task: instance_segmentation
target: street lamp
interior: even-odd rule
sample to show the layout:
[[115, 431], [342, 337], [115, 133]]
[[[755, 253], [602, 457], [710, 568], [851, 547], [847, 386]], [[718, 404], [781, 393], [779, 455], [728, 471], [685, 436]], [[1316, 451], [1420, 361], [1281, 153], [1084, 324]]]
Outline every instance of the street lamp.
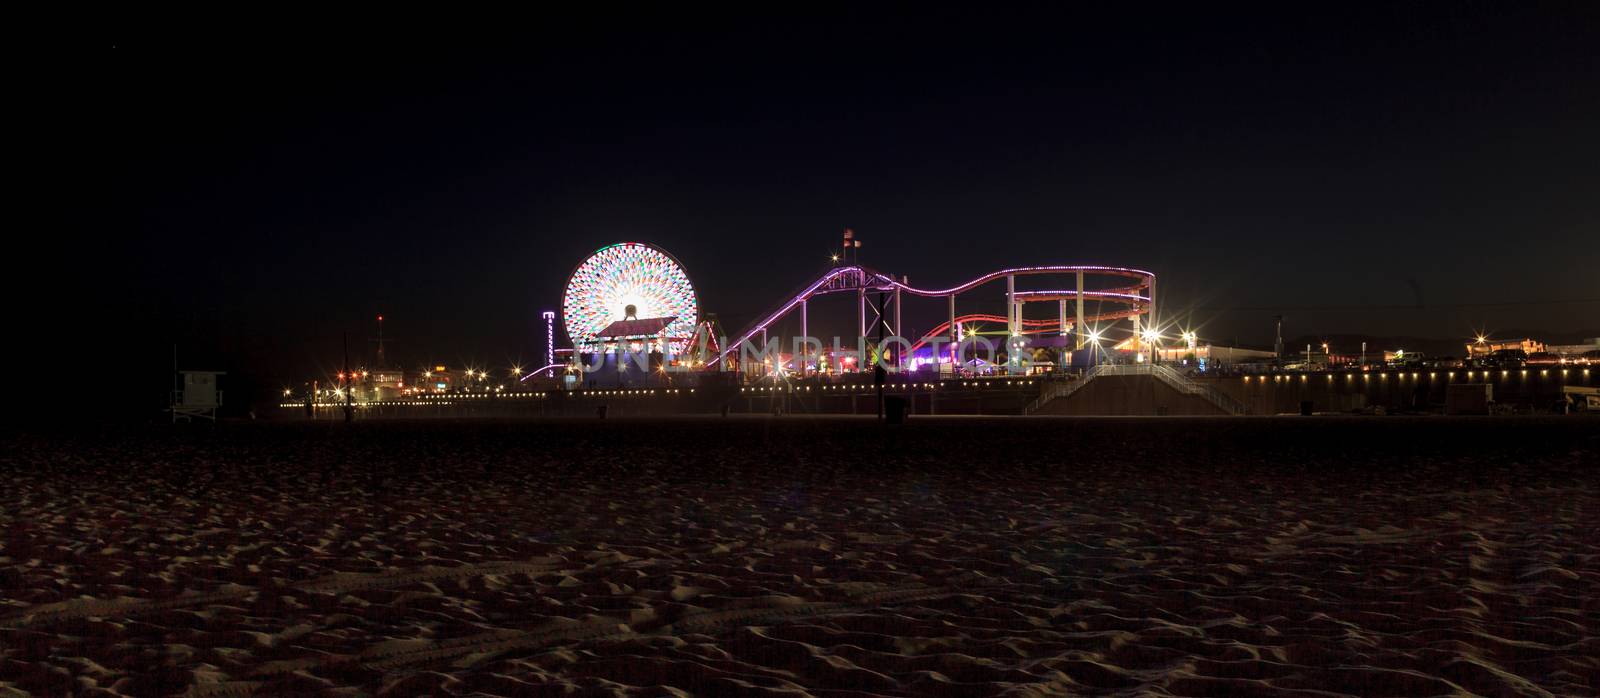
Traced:
[[1159, 341], [1161, 338], [1160, 332], [1154, 328], [1147, 328], [1142, 333], [1143, 341], [1150, 347], [1151, 364], [1159, 363]]
[[1197, 334], [1193, 331], [1187, 330], [1180, 333], [1180, 339], [1184, 342], [1186, 353], [1183, 361], [1187, 366], [1188, 357], [1196, 355], [1197, 341]]

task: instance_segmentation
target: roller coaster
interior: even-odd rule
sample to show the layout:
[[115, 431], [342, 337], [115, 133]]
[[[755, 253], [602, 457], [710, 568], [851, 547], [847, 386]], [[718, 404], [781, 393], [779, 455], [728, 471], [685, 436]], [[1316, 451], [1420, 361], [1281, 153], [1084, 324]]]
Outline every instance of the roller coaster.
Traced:
[[[1152, 272], [1126, 267], [1091, 265], [1054, 265], [1008, 268], [985, 274], [958, 285], [939, 290], [910, 286], [903, 278], [859, 265], [835, 266], [717, 350], [706, 365], [709, 369], [729, 361], [742, 345], [764, 337], [778, 323], [798, 313], [801, 336], [809, 336], [809, 301], [822, 295], [855, 292], [857, 299], [857, 329], [862, 338], [882, 323], [888, 334], [908, 338], [912, 355], [933, 340], [950, 341], [953, 359], [963, 327], [985, 322], [1004, 322], [1008, 336], [1037, 335], [1053, 332], [1072, 337], [1076, 346], [1098, 341], [1108, 328], [1101, 325], [1127, 319], [1133, 323], [1126, 342], [1137, 348], [1143, 337], [1141, 326], [1154, 327], [1156, 277]], [[908, 296], [946, 300], [946, 320], [914, 340], [902, 333], [902, 302]], [[1006, 314], [978, 313], [956, 314], [957, 297], [1003, 279], [1006, 287]], [[1017, 278], [1043, 276], [1070, 279], [1050, 290], [1017, 290]], [[1027, 303], [1052, 303], [1057, 304], [1055, 319], [1024, 319], [1024, 309]], [[874, 293], [885, 299], [876, 305], [868, 301]], [[1087, 302], [1095, 302], [1095, 312], [1086, 313]], [[876, 316], [869, 323], [869, 310]], [[701, 330], [710, 333], [709, 325]]]

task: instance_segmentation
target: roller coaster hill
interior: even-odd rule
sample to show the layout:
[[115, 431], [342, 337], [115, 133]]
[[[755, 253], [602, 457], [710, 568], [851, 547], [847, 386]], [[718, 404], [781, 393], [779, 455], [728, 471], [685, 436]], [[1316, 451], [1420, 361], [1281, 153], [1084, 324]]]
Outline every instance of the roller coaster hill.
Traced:
[[[851, 374], [872, 373], [875, 365], [902, 381], [1028, 375], [1123, 361], [1144, 362], [1152, 356], [1157, 334], [1153, 329], [1155, 274], [1138, 269], [1096, 265], [1052, 265], [1001, 269], [948, 288], [925, 288], [909, 284], [906, 278], [861, 265], [840, 265], [827, 271], [736, 335], [726, 336], [711, 322], [705, 322], [681, 345], [687, 362], [707, 370], [738, 373], [746, 383], [769, 379], [802, 380], [815, 376], [847, 379]], [[829, 318], [831, 327], [851, 326], [842, 344], [818, 336], [816, 344], [797, 347], [794, 339], [813, 337], [813, 305], [825, 296], [853, 296], [848, 319]], [[928, 331], [911, 331], [905, 323], [908, 303], [936, 307], [941, 321]], [[967, 299], [995, 299], [989, 308], [972, 309], [960, 302]], [[1029, 317], [1029, 306], [1048, 308], [1049, 317]], [[922, 307], [919, 316], [929, 317], [929, 308]], [[837, 313], [839, 302], [828, 303]], [[1003, 284], [1004, 295], [993, 292]]]

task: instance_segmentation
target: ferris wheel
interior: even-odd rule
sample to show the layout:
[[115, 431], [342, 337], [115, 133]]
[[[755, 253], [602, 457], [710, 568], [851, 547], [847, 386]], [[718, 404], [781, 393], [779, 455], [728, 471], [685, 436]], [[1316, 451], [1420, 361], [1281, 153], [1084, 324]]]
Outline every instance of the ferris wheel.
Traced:
[[659, 333], [672, 340], [676, 349], [693, 334], [698, 320], [698, 303], [693, 286], [682, 266], [667, 252], [647, 243], [625, 242], [602, 248], [579, 264], [567, 281], [562, 303], [564, 326], [574, 347], [583, 350], [591, 350], [601, 344], [600, 334], [619, 320], [671, 319]]

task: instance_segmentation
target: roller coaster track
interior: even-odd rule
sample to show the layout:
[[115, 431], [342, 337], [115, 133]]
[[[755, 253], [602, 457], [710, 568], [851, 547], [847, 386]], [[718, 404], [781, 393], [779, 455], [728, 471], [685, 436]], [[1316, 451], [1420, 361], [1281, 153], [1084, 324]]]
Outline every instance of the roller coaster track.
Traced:
[[[718, 355], [707, 362], [708, 366], [717, 365], [731, 353], [781, 319], [801, 303], [816, 296], [843, 291], [896, 291], [926, 298], [949, 298], [974, 289], [986, 283], [1010, 276], [1081, 273], [1137, 279], [1139, 283], [1123, 288], [1079, 292], [1075, 290], [1019, 291], [1014, 294], [1019, 301], [1032, 301], [1076, 299], [1109, 301], [1128, 304], [1131, 310], [1098, 318], [1125, 317], [1138, 314], [1150, 304], [1150, 295], [1139, 295], [1138, 290], [1153, 288], [1154, 273], [1133, 268], [1092, 265], [1055, 265], [1009, 268], [989, 273], [952, 287], [940, 289], [927, 289], [911, 286], [898, 280], [892, 275], [861, 266], [850, 265], [833, 268], [795, 294], [777, 309], [752, 325], [741, 335], [722, 348]], [[1025, 327], [1038, 322], [1024, 320]], [[1045, 322], [1059, 328], [1059, 322]], [[943, 327], [947, 332], [950, 326], [947, 321]]]
[[[1022, 327], [1018, 334], [1029, 335], [1043, 334], [1054, 331], [1060, 331], [1062, 326], [1058, 320], [1033, 320], [1023, 319], [1021, 323]], [[908, 349], [908, 353], [916, 351], [935, 338], [950, 336], [949, 332], [950, 322], [947, 320], [926, 333]], [[956, 324], [967, 324], [978, 322], [1005, 323], [1006, 317], [991, 314], [979, 313], [972, 313], [956, 317]], [[1098, 322], [1125, 318], [1139, 313], [1133, 309], [1113, 312], [1086, 315], [1084, 320]]]

